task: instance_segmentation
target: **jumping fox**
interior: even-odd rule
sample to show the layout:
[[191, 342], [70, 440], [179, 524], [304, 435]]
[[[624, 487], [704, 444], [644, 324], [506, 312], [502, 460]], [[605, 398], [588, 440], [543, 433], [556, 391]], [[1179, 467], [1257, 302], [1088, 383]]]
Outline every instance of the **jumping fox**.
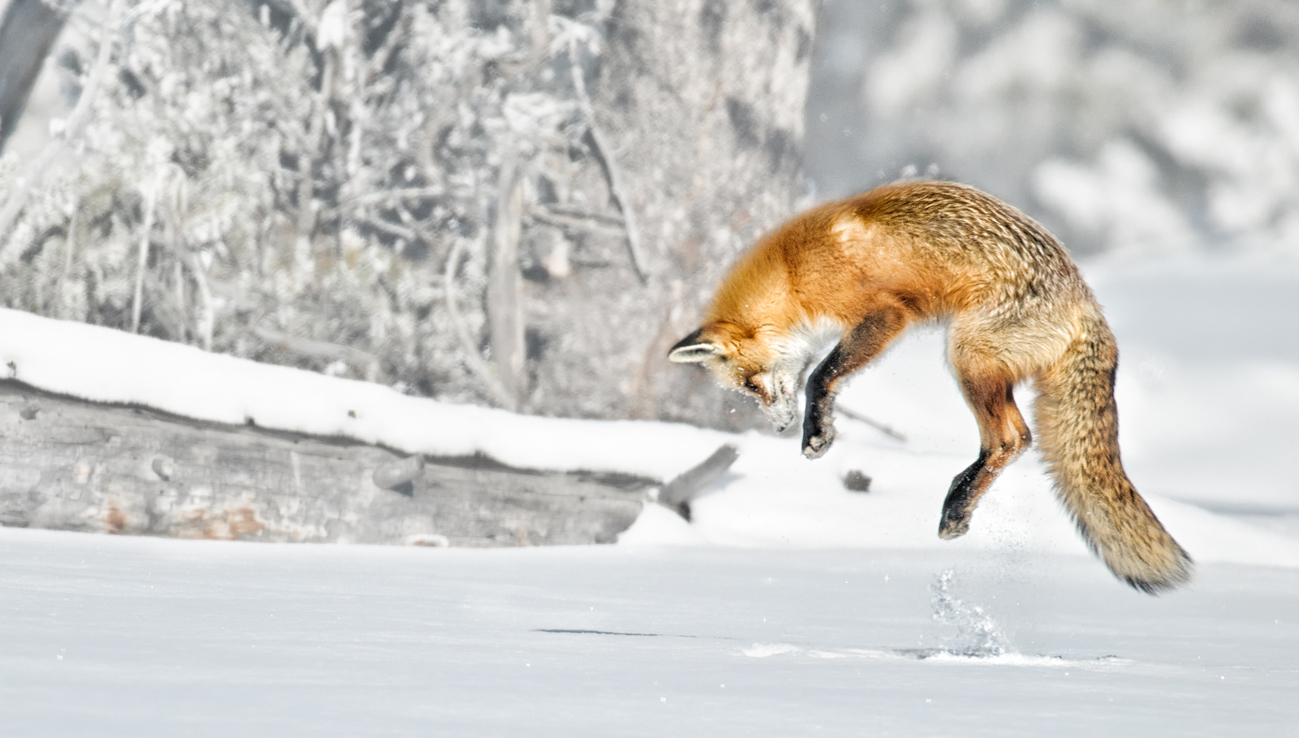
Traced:
[[668, 355], [673, 362], [705, 364], [722, 384], [752, 394], [779, 432], [794, 421], [797, 385], [812, 355], [838, 337], [838, 342], [807, 379], [802, 451], [810, 460], [824, 455], [835, 437], [832, 418], [835, 393], [842, 380], [871, 361], [911, 322], [936, 320], [948, 322], [948, 358], [980, 429], [981, 447], [977, 460], [954, 478], [943, 505], [939, 536], [951, 540], [967, 532], [975, 506], [1002, 470], [1025, 451], [1033, 437], [1013, 398], [1013, 387], [1031, 378], [1038, 392], [1034, 409], [1040, 449], [1054, 478], [1056, 491], [1086, 542], [1118, 578], [1151, 594], [1189, 581], [1193, 563], [1138, 494], [1121, 466], [1114, 390], [1117, 344], [1095, 299], [1061, 244], [1043, 227], [1018, 210], [972, 188], [948, 182], [909, 182], [887, 185], [850, 199], [821, 206], [785, 222], [741, 258], [720, 286], [701, 327], [675, 345]]

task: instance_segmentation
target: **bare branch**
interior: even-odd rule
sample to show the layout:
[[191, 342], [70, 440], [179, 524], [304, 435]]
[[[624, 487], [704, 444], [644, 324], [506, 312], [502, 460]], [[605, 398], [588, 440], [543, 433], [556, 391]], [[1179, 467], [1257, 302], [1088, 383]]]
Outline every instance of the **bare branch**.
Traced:
[[303, 175], [298, 183], [297, 196], [298, 209], [296, 246], [298, 261], [304, 261], [312, 256], [311, 238], [317, 221], [317, 215], [314, 203], [314, 161], [321, 151], [326, 131], [326, 118], [332, 93], [334, 70], [334, 53], [325, 49], [320, 94], [313, 102], [314, 111], [308, 136], [308, 149], [300, 153], [298, 166]]
[[377, 229], [406, 240], [409, 242], [414, 242], [421, 236], [412, 230], [379, 218], [368, 216], [357, 216], [356, 220], [372, 226]]
[[406, 5], [399, 6], [402, 16], [399, 21], [400, 25], [400, 30], [396, 28], [389, 32], [382, 45], [374, 51], [365, 67], [361, 83], [363, 87], [368, 86], [376, 79], [383, 74], [395, 51], [401, 43], [409, 39], [407, 32], [411, 24], [411, 15], [406, 12]]
[[145, 207], [144, 220], [138, 253], [137, 271], [133, 295], [131, 333], [138, 333], [142, 308], [142, 295], [144, 276], [148, 266], [149, 245], [155, 217], [155, 208], [158, 192], [162, 184], [164, 169], [159, 172], [154, 182], [146, 186], [144, 194]]
[[435, 186], [428, 187], [402, 188], [383, 190], [357, 195], [343, 199], [339, 205], [363, 205], [401, 200], [415, 200], [446, 196], [446, 188]]
[[388, 382], [388, 377], [382, 369], [380, 360], [377, 356], [355, 348], [327, 342], [295, 336], [261, 326], [253, 326], [249, 331], [255, 336], [263, 341], [277, 346], [284, 350], [303, 356], [318, 358], [341, 360], [365, 368], [368, 381]]
[[582, 218], [569, 216], [552, 212], [540, 207], [528, 208], [527, 215], [534, 220], [566, 229], [581, 230], [620, 236], [624, 235], [623, 229], [603, 224], [598, 222], [592, 218]]
[[836, 410], [847, 418], [866, 424], [888, 436], [902, 442], [906, 442], [907, 439], [905, 435], [884, 424], [870, 418], [860, 413], [841, 406], [836, 406]]
[[446, 267], [444, 278], [444, 295], [449, 317], [464, 352], [467, 366], [497, 401], [508, 410], [514, 411], [516, 407], [514, 398], [506, 389], [494, 372], [492, 368], [481, 356], [456, 304], [454, 281], [455, 275], [463, 248], [463, 239], [455, 239]]
[[595, 145], [595, 153], [602, 164], [609, 182], [610, 190], [623, 215], [629, 255], [634, 272], [642, 284], [648, 283], [635, 216], [623, 185], [620, 170], [614, 157], [614, 151], [605, 138], [597, 123], [594, 109], [586, 89], [577, 48], [576, 35], [569, 34], [568, 51], [572, 81], [579, 105], [587, 121], [591, 138]]
[[531, 4], [531, 16], [528, 20], [530, 29], [531, 43], [531, 53], [533, 64], [539, 64], [545, 59], [550, 43], [548, 26], [553, 4], [552, 0], [534, 0]]
[[523, 208], [522, 182], [517, 163], [511, 153], [502, 167], [493, 233], [493, 250], [487, 295], [492, 354], [498, 377], [505, 390], [513, 397], [516, 405], [524, 390], [526, 353], [518, 260], [518, 247], [521, 236], [521, 223]]
[[592, 220], [614, 226], [620, 229], [624, 227], [625, 219], [619, 216], [587, 210], [583, 208], [561, 203], [554, 203], [541, 206], [549, 212], [554, 214], [587, 220]]
[[72, 206], [72, 210], [65, 240], [64, 264], [58, 281], [57, 292], [59, 302], [57, 316], [65, 319], [69, 317], [67, 307], [67, 281], [71, 272], [76, 245], [76, 231], [78, 227], [81, 202], [80, 197], [74, 197]]
[[198, 294], [201, 312], [196, 326], [201, 346], [206, 351], [212, 351], [212, 340], [216, 319], [215, 306], [204, 267], [201, 261], [192, 249], [180, 245], [176, 250], [179, 256], [194, 278]]

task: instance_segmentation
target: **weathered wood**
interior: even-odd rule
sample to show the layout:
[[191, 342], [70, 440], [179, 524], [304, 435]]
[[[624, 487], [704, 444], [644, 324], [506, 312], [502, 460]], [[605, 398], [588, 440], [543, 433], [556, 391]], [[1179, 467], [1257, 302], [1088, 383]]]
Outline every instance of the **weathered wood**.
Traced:
[[545, 472], [507, 467], [487, 458], [408, 458], [392, 450], [351, 441], [195, 421], [137, 407], [101, 405], [45, 393], [13, 381], [0, 381], [0, 525], [186, 538], [470, 546], [609, 543], [635, 520], [651, 480], [627, 475]]
[[662, 487], [656, 499], [658, 503], [678, 513], [688, 522], [691, 518], [690, 502], [701, 489], [712, 482], [733, 465], [740, 453], [734, 445], [724, 444], [704, 461], [673, 479]]

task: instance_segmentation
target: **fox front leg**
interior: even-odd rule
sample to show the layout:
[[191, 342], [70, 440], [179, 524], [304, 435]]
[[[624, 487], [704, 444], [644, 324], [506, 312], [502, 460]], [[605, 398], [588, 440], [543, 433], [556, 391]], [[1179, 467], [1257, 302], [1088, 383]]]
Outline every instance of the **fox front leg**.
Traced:
[[812, 373], [807, 383], [802, 452], [809, 459], [819, 458], [828, 450], [834, 438], [833, 414], [834, 398], [841, 381], [874, 359], [906, 326], [906, 315], [901, 309], [885, 308], [870, 313], [848, 333]]
[[833, 392], [833, 379], [841, 375], [836, 370], [841, 343], [831, 353], [817, 368], [809, 378], [806, 391], [806, 407], [803, 424], [802, 454], [809, 459], [819, 458], [827, 451], [834, 438], [834, 430], [832, 414], [834, 397]]

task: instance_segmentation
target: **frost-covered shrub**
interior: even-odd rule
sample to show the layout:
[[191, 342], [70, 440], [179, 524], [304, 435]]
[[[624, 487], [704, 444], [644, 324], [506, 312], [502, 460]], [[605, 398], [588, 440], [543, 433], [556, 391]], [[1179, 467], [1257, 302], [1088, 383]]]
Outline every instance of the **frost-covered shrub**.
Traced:
[[789, 214], [801, 193], [802, 112], [813, 37], [815, 0], [492, 0], [109, 0], [123, 20], [105, 66], [94, 48], [58, 51], [68, 83], [92, 88], [96, 70], [110, 67], [86, 128], [72, 115], [65, 156], [47, 167], [39, 187], [14, 177], [0, 181], [0, 283], [5, 305], [143, 332], [253, 358], [386, 382], [422, 394], [556, 415], [663, 418], [741, 429], [759, 419], [748, 401], [666, 361], [667, 348], [695, 327], [703, 304], [735, 254]]
[[[528, 4], [503, 4], [491, 12], [475, 1], [312, 0], [290, 3], [231, 0], [167, 0], [124, 5], [105, 84], [92, 102], [94, 116], [60, 163], [31, 192], [2, 249], [14, 257], [0, 276], [3, 304], [50, 315], [114, 326], [240, 355], [395, 383], [447, 399], [482, 400], [488, 392], [466, 369], [465, 353], [487, 347], [459, 342], [447, 311], [443, 278], [448, 256], [458, 241], [463, 258], [451, 269], [469, 336], [483, 336], [488, 229], [504, 152], [520, 164], [529, 187], [545, 186], [550, 199], [596, 210], [609, 207], [607, 189], [584, 139], [584, 126], [566, 73], [569, 41], [583, 59], [596, 59], [600, 9], [555, 2], [555, 16], [534, 18]], [[60, 72], [76, 87], [92, 73], [94, 50], [64, 50]], [[14, 159], [5, 158], [0, 204], [23, 187]], [[538, 22], [546, 25], [541, 39], [558, 47], [535, 49]]]

